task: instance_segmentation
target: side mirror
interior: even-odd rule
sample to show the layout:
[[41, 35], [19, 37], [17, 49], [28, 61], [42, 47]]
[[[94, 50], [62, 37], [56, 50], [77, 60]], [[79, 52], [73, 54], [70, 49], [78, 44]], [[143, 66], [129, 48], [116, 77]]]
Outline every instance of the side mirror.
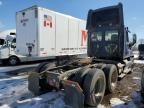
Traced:
[[12, 46], [10, 47], [15, 49], [17, 47], [14, 45], [10, 45]]
[[16, 47], [16, 45], [12, 44], [11, 43], [10, 47], [15, 49]]
[[136, 34], [133, 34], [132, 38], [134, 38], [131, 40], [133, 41], [128, 44], [129, 48], [132, 48], [135, 43], [137, 42], [137, 38]]
[[137, 35], [135, 34], [133, 34], [133, 46], [137, 41]]

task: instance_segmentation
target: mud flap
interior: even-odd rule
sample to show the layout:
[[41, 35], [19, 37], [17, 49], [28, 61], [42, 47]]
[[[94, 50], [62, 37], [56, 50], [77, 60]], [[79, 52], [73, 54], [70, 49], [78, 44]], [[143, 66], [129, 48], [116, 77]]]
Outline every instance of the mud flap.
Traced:
[[39, 95], [39, 73], [34, 72], [30, 74], [28, 78], [28, 89], [35, 95]]
[[84, 96], [83, 92], [78, 83], [72, 81], [66, 80], [64, 81], [62, 81], [62, 83], [64, 87], [64, 95], [65, 93], [64, 100], [66, 105], [70, 106], [70, 108], [84, 108]]

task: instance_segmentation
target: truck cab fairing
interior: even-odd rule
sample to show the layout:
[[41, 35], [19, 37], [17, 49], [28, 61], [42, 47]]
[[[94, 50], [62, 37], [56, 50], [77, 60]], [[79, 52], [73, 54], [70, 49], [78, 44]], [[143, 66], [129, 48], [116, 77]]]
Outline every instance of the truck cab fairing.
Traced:
[[[94, 10], [90, 10], [88, 14], [87, 24], [88, 36], [88, 56], [90, 56], [95, 57], [100, 59], [115, 60], [122, 60], [131, 56], [130, 47], [129, 48], [128, 28], [125, 28], [124, 24], [123, 13], [123, 7], [121, 3], [117, 4], [119, 5], [107, 7], [99, 9]], [[92, 38], [97, 38], [98, 36], [98, 39], [94, 39]], [[95, 33], [96, 35], [96, 36], [94, 35]]]

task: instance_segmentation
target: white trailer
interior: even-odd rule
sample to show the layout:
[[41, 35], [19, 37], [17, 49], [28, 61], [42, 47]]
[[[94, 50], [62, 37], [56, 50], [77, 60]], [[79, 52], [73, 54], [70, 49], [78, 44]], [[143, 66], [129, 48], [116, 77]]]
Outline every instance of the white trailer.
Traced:
[[17, 34], [16, 39], [16, 46], [17, 44], [16, 50], [17, 54], [24, 56], [19, 60], [24, 61], [30, 61], [46, 59], [58, 57], [63, 56], [79, 55], [88, 53], [87, 52], [87, 32], [85, 28], [86, 28], [86, 21], [67, 15], [52, 11], [41, 7], [34, 6], [27, 9], [17, 12], [16, 17], [16, 30]]

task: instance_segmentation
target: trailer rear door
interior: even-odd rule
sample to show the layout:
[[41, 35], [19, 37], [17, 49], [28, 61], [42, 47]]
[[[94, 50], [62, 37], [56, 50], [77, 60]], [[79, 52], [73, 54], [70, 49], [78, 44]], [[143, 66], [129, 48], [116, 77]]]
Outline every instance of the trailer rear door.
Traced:
[[[37, 22], [38, 12], [36, 7], [34, 7], [18, 12], [17, 15], [17, 19], [16, 23], [17, 21], [16, 28], [17, 35], [16, 37], [17, 41], [16, 45], [17, 43], [17, 53], [23, 55], [29, 55], [29, 52], [31, 56], [37, 56], [38, 54], [38, 50], [37, 45], [38, 41], [37, 37], [38, 33], [37, 26]], [[30, 48], [31, 46], [31, 49], [28, 49], [28, 47]]]

